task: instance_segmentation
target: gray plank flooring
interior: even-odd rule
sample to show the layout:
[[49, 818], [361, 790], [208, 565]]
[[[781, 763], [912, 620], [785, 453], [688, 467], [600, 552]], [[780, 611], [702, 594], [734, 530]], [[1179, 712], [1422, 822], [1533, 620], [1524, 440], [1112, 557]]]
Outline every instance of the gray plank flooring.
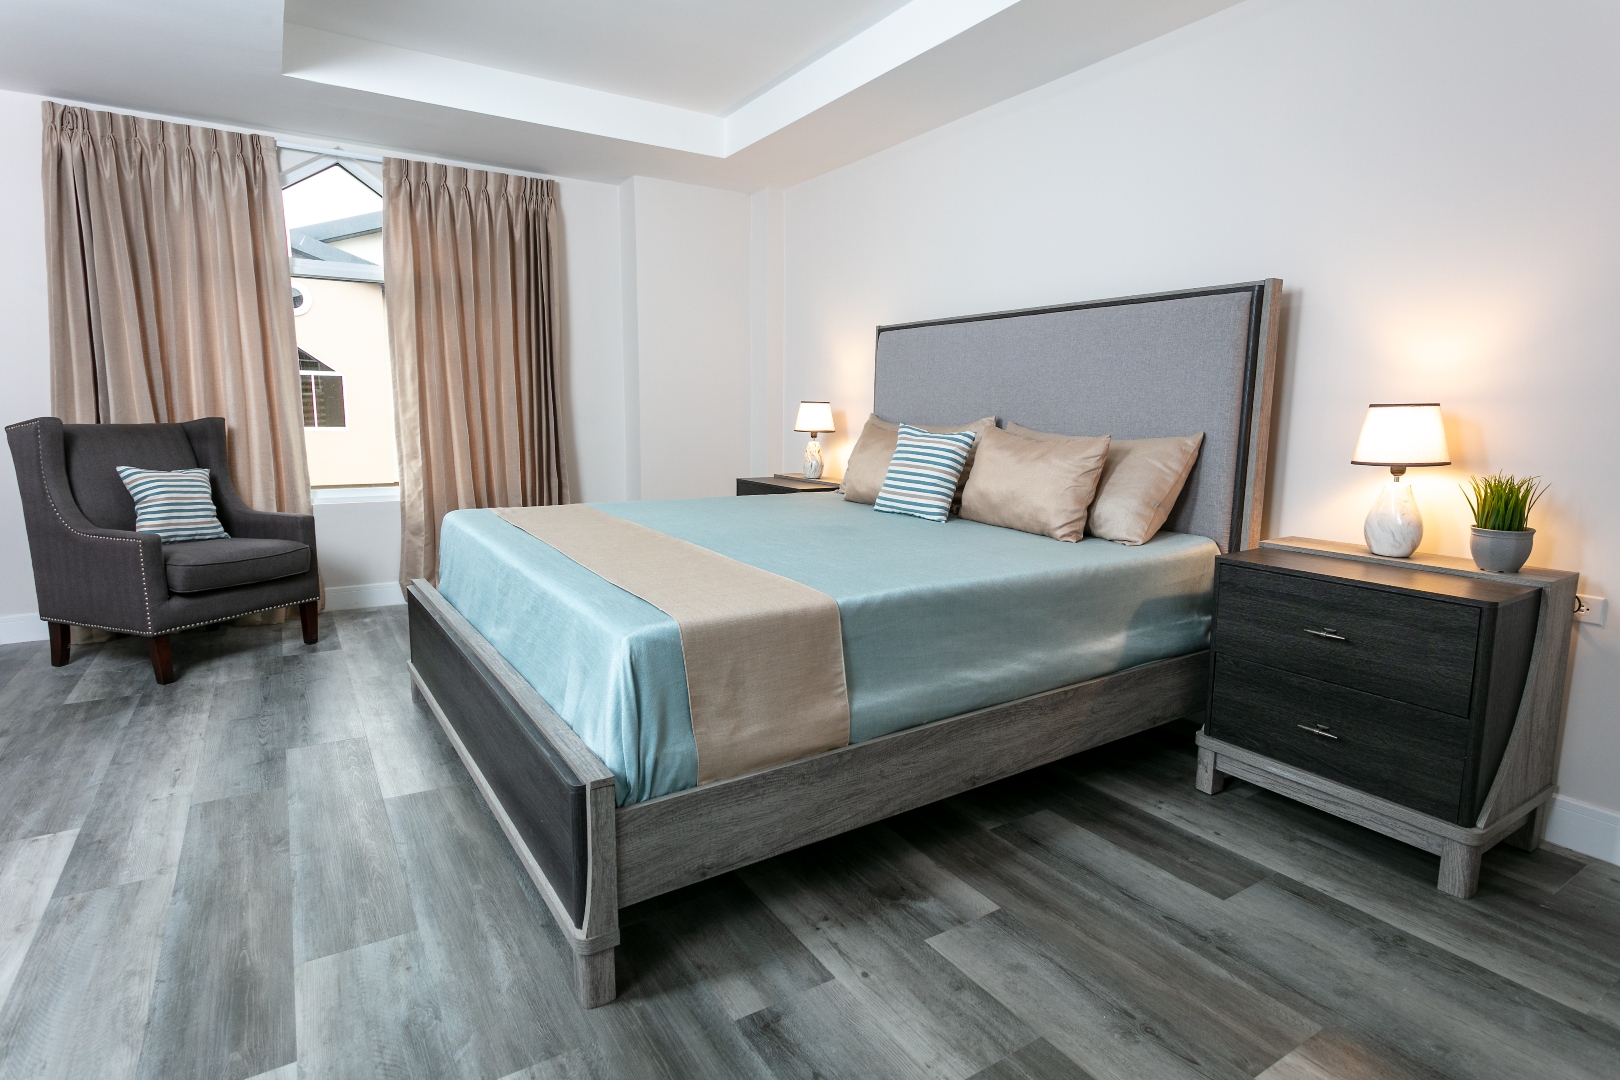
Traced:
[[295, 624], [190, 632], [175, 639], [176, 684], [152, 684], [142, 643], [125, 638], [76, 648], [74, 664], [52, 670], [44, 643], [0, 647], [0, 1077], [205, 1077], [232, 1080], [453, 1077], [474, 1080], [911, 1077], [952, 1080], [1609, 1078], [1620, 1075], [1620, 868], [1557, 850], [1491, 852], [1475, 900], [1454, 902], [1433, 890], [1436, 858], [1239, 783], [1213, 799], [1194, 792], [1190, 728], [1174, 725], [642, 904], [624, 912], [618, 1002], [584, 1013], [572, 1002], [568, 949], [425, 707], [409, 701], [403, 608], [323, 614], [321, 644], [304, 647]]

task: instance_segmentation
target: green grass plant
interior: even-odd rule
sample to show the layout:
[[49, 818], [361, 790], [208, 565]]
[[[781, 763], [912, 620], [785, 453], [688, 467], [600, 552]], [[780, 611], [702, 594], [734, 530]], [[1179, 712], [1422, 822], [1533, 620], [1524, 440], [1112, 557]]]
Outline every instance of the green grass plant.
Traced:
[[1537, 484], [1539, 477], [1520, 478], [1500, 473], [1485, 477], [1471, 477], [1469, 487], [1463, 487], [1464, 496], [1473, 513], [1475, 528], [1508, 531], [1522, 531], [1526, 529], [1528, 514], [1547, 488], [1548, 484]]

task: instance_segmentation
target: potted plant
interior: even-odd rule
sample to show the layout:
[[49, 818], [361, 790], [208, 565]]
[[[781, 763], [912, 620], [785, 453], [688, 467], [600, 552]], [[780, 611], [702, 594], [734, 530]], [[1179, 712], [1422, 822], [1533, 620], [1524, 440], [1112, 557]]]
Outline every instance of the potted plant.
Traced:
[[1464, 488], [1464, 496], [1474, 516], [1471, 541], [1471, 552], [1478, 568], [1487, 572], [1517, 573], [1527, 560], [1532, 549], [1535, 530], [1527, 527], [1528, 514], [1547, 488], [1546, 484], [1537, 485], [1538, 477], [1519, 478], [1498, 472], [1493, 476], [1470, 478], [1471, 495], [1468, 488]]

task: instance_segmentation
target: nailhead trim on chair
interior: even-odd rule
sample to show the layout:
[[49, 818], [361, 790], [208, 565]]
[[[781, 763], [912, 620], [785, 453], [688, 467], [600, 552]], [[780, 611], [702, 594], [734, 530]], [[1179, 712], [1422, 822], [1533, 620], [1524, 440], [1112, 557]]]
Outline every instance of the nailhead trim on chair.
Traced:
[[202, 621], [169, 628], [162, 631], [139, 631], [65, 619], [54, 619], [44, 615], [39, 616], [41, 621], [54, 622], [105, 630], [111, 632], [143, 637], [156, 637], [189, 629], [224, 622], [262, 612], [318, 601], [319, 595], [303, 600], [296, 600], [242, 612], [220, 619]]

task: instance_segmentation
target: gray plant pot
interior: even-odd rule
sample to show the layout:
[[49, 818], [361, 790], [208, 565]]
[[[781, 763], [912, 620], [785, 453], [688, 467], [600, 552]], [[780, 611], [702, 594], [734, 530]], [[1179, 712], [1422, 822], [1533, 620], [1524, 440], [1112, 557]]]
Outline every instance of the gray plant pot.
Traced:
[[1472, 527], [1471, 553], [1479, 569], [1489, 572], [1502, 573], [1517, 573], [1529, 557], [1533, 546], [1535, 530], [1494, 530]]

